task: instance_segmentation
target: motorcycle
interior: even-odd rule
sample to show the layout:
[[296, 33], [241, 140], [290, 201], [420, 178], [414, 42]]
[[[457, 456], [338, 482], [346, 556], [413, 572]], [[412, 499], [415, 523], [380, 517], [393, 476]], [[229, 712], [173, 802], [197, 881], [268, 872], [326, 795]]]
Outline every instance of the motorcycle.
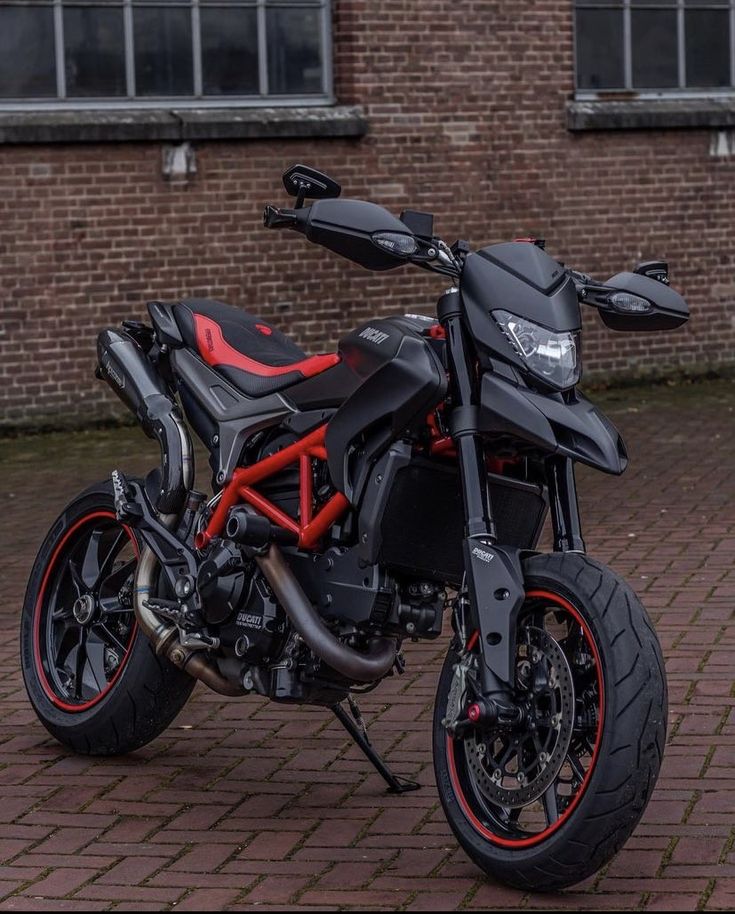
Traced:
[[[23, 608], [21, 641], [23, 676], [34, 710], [52, 736], [79, 754], [112, 755], [134, 751], [160, 734], [183, 707], [198, 680], [225, 697], [255, 694], [277, 701], [322, 706], [334, 713], [395, 794], [419, 787], [394, 773], [370, 743], [356, 697], [404, 670], [403, 642], [439, 638], [448, 616], [452, 637], [438, 683], [433, 724], [435, 783], [449, 824], [465, 852], [488, 875], [523, 890], [565, 888], [595, 873], [621, 848], [643, 813], [659, 773], [666, 736], [667, 692], [661, 649], [645, 610], [628, 583], [586, 554], [575, 483], [576, 462], [618, 476], [627, 466], [626, 448], [612, 423], [579, 391], [581, 303], [595, 307], [607, 327], [620, 331], [671, 330], [688, 320], [688, 305], [670, 286], [665, 262], [646, 262], [603, 283], [565, 267], [546, 252], [542, 239], [526, 238], [473, 251], [461, 240], [450, 246], [435, 235], [431, 214], [404, 210], [399, 219], [377, 204], [341, 198], [337, 181], [300, 164], [283, 175], [294, 208], [265, 207], [265, 227], [292, 231], [372, 271], [411, 264], [445, 278], [435, 318], [416, 315], [374, 318], [343, 338], [336, 353], [308, 356], [269, 322], [215, 301], [195, 299], [149, 303], [150, 324], [128, 320], [99, 334], [97, 376], [107, 382], [160, 447], [161, 463], [142, 480], [119, 472], [73, 499], [50, 529], [33, 568]], [[209, 452], [213, 496], [195, 490], [190, 424]], [[554, 550], [544, 555], [536, 547], [549, 514]]]

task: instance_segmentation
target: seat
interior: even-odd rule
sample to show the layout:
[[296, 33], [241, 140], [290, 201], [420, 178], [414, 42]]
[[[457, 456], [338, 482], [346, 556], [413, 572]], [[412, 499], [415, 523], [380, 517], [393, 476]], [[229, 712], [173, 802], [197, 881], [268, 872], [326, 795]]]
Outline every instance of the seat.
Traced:
[[309, 357], [284, 334], [264, 321], [242, 310], [217, 301], [202, 299], [185, 299], [175, 304], [173, 309], [177, 324], [187, 345], [199, 353], [203, 360], [249, 397], [261, 397], [277, 392], [304, 379], [315, 376], [339, 363], [340, 358], [336, 353]]

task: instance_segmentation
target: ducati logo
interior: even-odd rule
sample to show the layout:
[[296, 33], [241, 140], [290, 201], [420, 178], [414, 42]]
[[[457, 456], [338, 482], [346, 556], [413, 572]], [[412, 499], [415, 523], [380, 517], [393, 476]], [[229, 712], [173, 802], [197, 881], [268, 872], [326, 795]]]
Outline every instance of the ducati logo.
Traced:
[[366, 327], [358, 336], [378, 345], [382, 344], [390, 335], [373, 327]]
[[206, 329], [204, 333], [205, 342], [210, 353], [214, 351], [214, 342], [212, 333], [210, 329]]
[[478, 558], [486, 563], [490, 563], [493, 559], [495, 557], [493, 553], [475, 546], [472, 550], [472, 555]]

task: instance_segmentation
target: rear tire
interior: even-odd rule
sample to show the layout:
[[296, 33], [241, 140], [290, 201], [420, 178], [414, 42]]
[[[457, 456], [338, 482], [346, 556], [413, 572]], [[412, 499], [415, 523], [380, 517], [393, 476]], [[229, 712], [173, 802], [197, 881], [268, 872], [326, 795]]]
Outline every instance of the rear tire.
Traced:
[[196, 681], [158, 655], [134, 622], [131, 582], [142, 545], [134, 531], [117, 523], [111, 483], [104, 482], [87, 489], [66, 507], [42, 543], [27, 588], [21, 619], [21, 665], [27, 692], [39, 720], [59, 742], [80, 754], [104, 756], [130, 753], [154, 739], [173, 721], [192, 693]]
[[[667, 692], [663, 660], [659, 644], [644, 608], [628, 585], [611, 570], [585, 556], [571, 553], [532, 556], [523, 563], [527, 593], [543, 593], [574, 609], [600, 663], [594, 664], [602, 696], [593, 753], [584, 779], [577, 777], [577, 794], [559, 804], [557, 825], [533, 832], [506, 833], [488, 811], [501, 808], [482, 804], [483, 795], [468, 788], [473, 757], [457, 747], [463, 741], [451, 738], [443, 724], [457, 659], [456, 642], [446, 659], [439, 683], [434, 718], [434, 761], [437, 784], [445, 814], [461, 846], [480, 868], [497, 880], [523, 890], [559, 890], [584, 880], [605, 865], [621, 848], [641, 818], [658, 777], [666, 738]], [[530, 806], [521, 811], [504, 809], [512, 829]]]

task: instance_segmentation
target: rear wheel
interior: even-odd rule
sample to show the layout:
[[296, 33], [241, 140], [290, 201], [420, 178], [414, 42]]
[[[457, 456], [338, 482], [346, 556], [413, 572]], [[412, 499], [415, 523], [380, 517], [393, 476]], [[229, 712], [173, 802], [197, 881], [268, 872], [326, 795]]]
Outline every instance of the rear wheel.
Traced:
[[133, 530], [116, 520], [111, 484], [103, 483], [88, 490], [68, 505], [41, 545], [27, 589], [21, 624], [21, 662], [28, 695], [40, 720], [59, 741], [80, 753], [99, 755], [121, 754], [139, 748], [161, 733], [183, 707], [196, 682], [157, 654], [136, 625], [133, 607], [134, 578], [141, 546]]
[[450, 651], [440, 678], [434, 721], [434, 759], [440, 797], [450, 825], [469, 856], [491, 876], [521, 889], [561, 889], [592, 875], [620, 849], [640, 819], [658, 775], [666, 734], [666, 686], [660, 647], [643, 607], [628, 586], [610, 570], [584, 556], [554, 554], [532, 557], [524, 563], [527, 593], [518, 625], [515, 699], [524, 714], [516, 727], [476, 727], [451, 736], [443, 723], [458, 706], [470, 706], [479, 654], [476, 648]]

